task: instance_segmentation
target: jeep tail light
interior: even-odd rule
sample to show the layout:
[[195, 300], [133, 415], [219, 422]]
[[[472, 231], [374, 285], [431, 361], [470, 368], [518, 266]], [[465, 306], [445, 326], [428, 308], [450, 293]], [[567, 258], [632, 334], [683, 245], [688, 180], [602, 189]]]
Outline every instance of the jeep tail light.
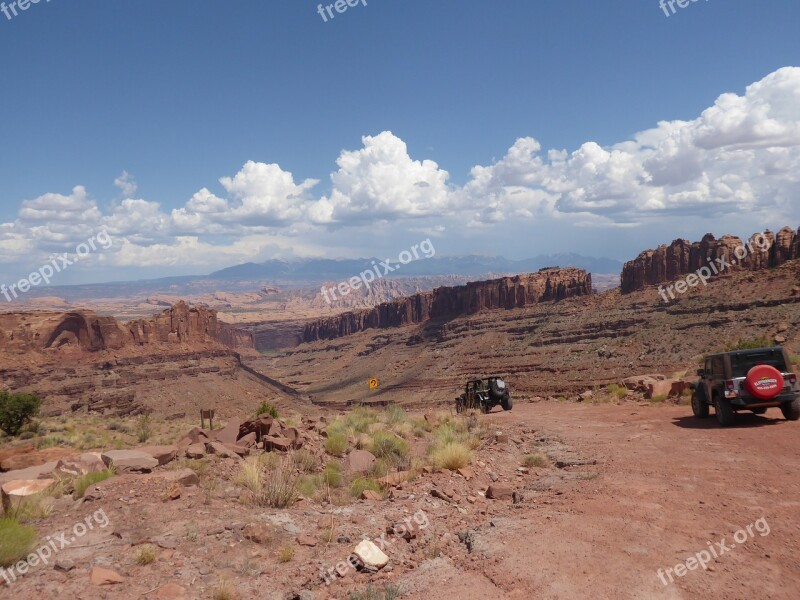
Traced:
[[789, 374], [788, 374], [787, 378], [789, 382], [793, 385], [795, 385], [797, 382], [797, 375], [793, 373]]
[[725, 383], [726, 389], [729, 391], [734, 391], [735, 389], [735, 384], [733, 380], [726, 380]]

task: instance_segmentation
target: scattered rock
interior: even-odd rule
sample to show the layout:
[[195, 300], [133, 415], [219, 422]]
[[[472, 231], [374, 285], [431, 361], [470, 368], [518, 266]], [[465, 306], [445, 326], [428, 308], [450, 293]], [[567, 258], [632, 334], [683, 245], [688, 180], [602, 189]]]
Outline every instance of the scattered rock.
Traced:
[[217, 455], [223, 458], [228, 458], [239, 459], [240, 457], [237, 453], [226, 446], [219, 442], [214, 441], [210, 442], [206, 442], [205, 446], [207, 453]]
[[192, 459], [199, 459], [204, 458], [206, 454], [205, 443], [196, 443], [187, 447], [185, 451], [187, 458]]
[[125, 580], [120, 574], [113, 570], [102, 567], [94, 567], [91, 572], [91, 582], [93, 585], [100, 586], [123, 583]]
[[58, 571], [65, 572], [72, 571], [75, 567], [74, 561], [67, 559], [58, 559], [55, 563], [53, 568]]
[[513, 491], [510, 486], [493, 484], [488, 487], [486, 491], [486, 498], [498, 500], [512, 499], [513, 495]]
[[364, 490], [361, 495], [360, 498], [363, 500], [375, 501], [379, 501], [383, 500], [383, 496], [379, 492], [372, 490]]
[[364, 540], [355, 547], [353, 552], [364, 564], [368, 568], [379, 570], [387, 565], [389, 560], [388, 556], [381, 551], [371, 540]]
[[297, 537], [297, 543], [302, 546], [313, 547], [317, 546], [317, 541], [314, 537], [307, 535], [301, 535]]
[[132, 450], [111, 450], [102, 453], [101, 458], [107, 467], [113, 466], [118, 474], [125, 473], [136, 473], [149, 472], [159, 464], [157, 460], [148, 454], [140, 451]]
[[243, 533], [244, 538], [256, 543], [265, 545], [271, 542], [275, 538], [274, 530], [268, 525], [264, 523], [251, 523], [244, 526]]
[[161, 466], [167, 464], [176, 458], [178, 453], [178, 446], [149, 446], [147, 447], [139, 448], [138, 451], [143, 452], [149, 455], [153, 458], [158, 461], [158, 465]]
[[189, 598], [188, 591], [181, 586], [175, 583], [169, 583], [160, 587], [154, 591], [151, 597], [161, 600], [183, 600]]
[[364, 473], [369, 471], [373, 466], [377, 458], [371, 453], [365, 450], [353, 450], [346, 458], [343, 465], [345, 472], [349, 474], [356, 473]]
[[199, 478], [196, 472], [188, 468], [172, 471], [168, 471], [158, 474], [158, 477], [165, 479], [169, 482], [173, 482], [185, 487], [199, 484]]
[[32, 496], [39, 494], [55, 483], [55, 479], [39, 479], [37, 480], [19, 480], [7, 482], [0, 487], [0, 493], [2, 496], [2, 503], [3, 509], [7, 512], [11, 511], [14, 507], [19, 506], [23, 499]]

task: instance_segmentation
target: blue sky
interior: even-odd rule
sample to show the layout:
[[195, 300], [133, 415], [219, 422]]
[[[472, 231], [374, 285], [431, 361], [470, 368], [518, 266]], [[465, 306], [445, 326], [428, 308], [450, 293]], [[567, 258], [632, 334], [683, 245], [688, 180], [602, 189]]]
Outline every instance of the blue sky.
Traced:
[[[117, 240], [112, 250], [83, 263], [64, 282], [205, 272], [247, 260], [297, 256], [392, 256], [428, 236], [436, 236], [439, 254], [500, 254], [513, 258], [567, 251], [623, 259], [679, 236], [697, 238], [706, 232], [748, 234], [763, 227], [798, 226], [798, 181], [790, 175], [800, 157], [800, 71], [784, 69], [800, 64], [800, 5], [794, 0], [713, 0], [691, 3], [667, 18], [656, 0], [505, 0], [368, 0], [324, 23], [311, 0], [214, 1], [44, 0], [9, 20], [0, 13], [3, 106], [0, 121], [0, 275], [14, 279], [55, 250], [67, 250], [104, 228]], [[724, 94], [735, 94], [741, 102], [725, 102], [705, 120], [701, 117]], [[746, 88], [762, 82], [748, 97]]]

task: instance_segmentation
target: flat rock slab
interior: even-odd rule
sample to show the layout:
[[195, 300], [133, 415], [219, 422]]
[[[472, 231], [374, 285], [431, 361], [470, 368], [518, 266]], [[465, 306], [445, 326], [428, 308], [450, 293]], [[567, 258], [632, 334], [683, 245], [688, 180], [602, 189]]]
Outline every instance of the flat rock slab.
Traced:
[[19, 480], [7, 482], [0, 487], [0, 493], [4, 510], [8, 511], [12, 510], [14, 506], [21, 502], [23, 498], [36, 495], [42, 492], [55, 483], [55, 479], [37, 479], [35, 480]]
[[225, 445], [219, 442], [207, 442], [205, 446], [206, 450], [209, 454], [214, 454], [224, 458], [232, 458], [239, 459], [240, 457], [236, 452], [229, 448]]
[[133, 450], [111, 450], [103, 453], [101, 458], [108, 468], [113, 466], [118, 473], [150, 472], [159, 465], [158, 461], [150, 455], [144, 452]]
[[9, 471], [25, 469], [42, 465], [50, 462], [69, 457], [76, 456], [75, 450], [71, 449], [56, 447], [40, 450], [12, 456], [3, 460], [0, 466], [0, 470]]
[[124, 583], [125, 579], [120, 574], [113, 570], [101, 567], [94, 567], [91, 572], [91, 582], [93, 585], [100, 586]]
[[55, 471], [60, 461], [52, 461], [38, 466], [25, 469], [11, 471], [0, 474], [0, 485], [10, 481], [19, 480], [26, 480], [44, 478], [49, 478], [51, 474]]
[[178, 446], [167, 445], [165, 446], [151, 446], [139, 448], [137, 450], [145, 453], [151, 456], [158, 461], [159, 467], [167, 464], [176, 458], [178, 453]]
[[230, 420], [224, 428], [214, 432], [214, 439], [221, 443], [235, 445], [238, 439], [241, 423], [240, 419], [235, 418]]
[[202, 458], [207, 454], [206, 449], [205, 443], [200, 442], [200, 443], [191, 444], [186, 448], [185, 453], [186, 457], [190, 459], [198, 459]]

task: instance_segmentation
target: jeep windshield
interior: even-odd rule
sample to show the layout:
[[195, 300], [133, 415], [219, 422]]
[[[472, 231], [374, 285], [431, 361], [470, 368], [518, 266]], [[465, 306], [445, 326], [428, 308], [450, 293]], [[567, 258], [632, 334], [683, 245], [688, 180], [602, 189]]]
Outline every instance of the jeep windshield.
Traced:
[[737, 378], [742, 377], [746, 377], [750, 369], [757, 365], [767, 365], [772, 366], [782, 373], [788, 372], [783, 352], [777, 349], [765, 349], [739, 354], [732, 354], [730, 358], [732, 371], [732, 377]]

